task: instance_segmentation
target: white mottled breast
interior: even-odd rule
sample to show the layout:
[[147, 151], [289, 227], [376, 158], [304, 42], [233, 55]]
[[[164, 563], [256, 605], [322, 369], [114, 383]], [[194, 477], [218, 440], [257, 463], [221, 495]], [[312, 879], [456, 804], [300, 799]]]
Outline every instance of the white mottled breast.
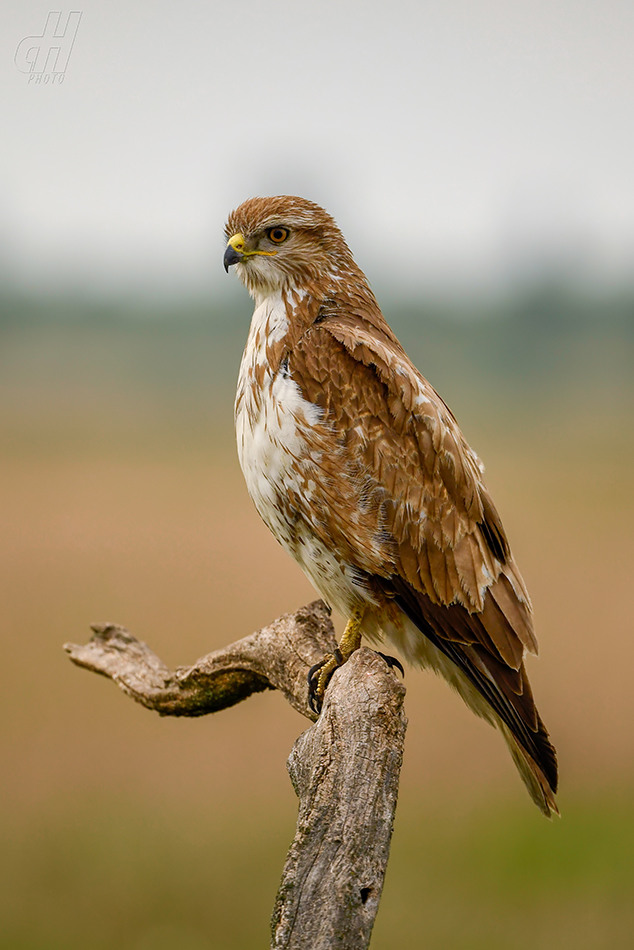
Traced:
[[[277, 539], [299, 564], [323, 598], [345, 615], [359, 599], [351, 567], [340, 563], [335, 554], [311, 530], [311, 494], [319, 477], [318, 469], [310, 454], [310, 428], [322, 426], [320, 409], [305, 399], [296, 383], [292, 380], [283, 361], [280, 368], [268, 366], [267, 345], [281, 342], [288, 331], [289, 325], [285, 304], [280, 292], [267, 298], [255, 308], [239, 374], [235, 410], [235, 424], [239, 459], [249, 493], [259, 514]], [[291, 498], [302, 499], [301, 511], [297, 511], [290, 502]]]
[[249, 493], [260, 515], [278, 540], [288, 545], [289, 523], [281, 514], [282, 500], [293, 490], [300, 490], [296, 460], [306, 458], [305, 426], [318, 422], [318, 410], [302, 398], [298, 386], [282, 371], [268, 365], [266, 346], [283, 340], [288, 328], [288, 317], [280, 293], [267, 298], [255, 309], [240, 369], [236, 399], [236, 433], [239, 458]]

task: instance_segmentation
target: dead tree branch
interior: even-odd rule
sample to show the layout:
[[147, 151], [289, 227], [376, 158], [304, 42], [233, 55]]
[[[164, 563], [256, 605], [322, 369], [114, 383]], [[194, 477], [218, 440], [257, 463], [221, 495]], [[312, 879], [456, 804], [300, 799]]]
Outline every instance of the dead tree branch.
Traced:
[[64, 645], [73, 663], [111, 678], [127, 695], [161, 715], [198, 716], [228, 708], [256, 692], [278, 688], [297, 711], [315, 723], [297, 740], [288, 761], [289, 773], [300, 802], [296, 834], [288, 854], [271, 924], [273, 950], [365, 950], [368, 946], [387, 867], [406, 725], [403, 707], [405, 689], [380, 656], [362, 647], [332, 678], [319, 720], [308, 706], [307, 670], [336, 646], [334, 630], [324, 603], [318, 600], [291, 614], [285, 615], [254, 634], [198, 660], [193, 666], [170, 671], [149, 647], [115, 624], [95, 625], [92, 640], [84, 646]]
[[64, 648], [75, 664], [110, 678], [131, 698], [164, 716], [198, 716], [219, 711], [243, 700], [253, 693], [278, 688], [296, 710], [311, 720], [317, 719], [307, 703], [307, 669], [336, 647], [335, 632], [323, 601], [316, 601], [292, 614], [284, 615], [255, 633], [200, 659], [192, 666], [170, 671], [145, 643], [138, 641], [123, 627], [113, 624], [92, 625], [94, 635], [87, 645], [65, 644]]

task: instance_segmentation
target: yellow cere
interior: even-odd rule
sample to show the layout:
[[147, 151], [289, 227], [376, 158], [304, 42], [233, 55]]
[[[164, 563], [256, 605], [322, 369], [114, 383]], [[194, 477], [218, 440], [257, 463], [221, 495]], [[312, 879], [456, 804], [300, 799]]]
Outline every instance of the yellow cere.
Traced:
[[254, 250], [250, 251], [246, 251], [246, 242], [242, 233], [239, 232], [235, 234], [228, 240], [227, 245], [233, 248], [237, 252], [243, 254], [245, 258], [256, 255], [275, 256], [277, 252], [273, 251]]
[[243, 252], [245, 245], [245, 239], [241, 233], [236, 233], [228, 240], [227, 245], [232, 247], [236, 252]]

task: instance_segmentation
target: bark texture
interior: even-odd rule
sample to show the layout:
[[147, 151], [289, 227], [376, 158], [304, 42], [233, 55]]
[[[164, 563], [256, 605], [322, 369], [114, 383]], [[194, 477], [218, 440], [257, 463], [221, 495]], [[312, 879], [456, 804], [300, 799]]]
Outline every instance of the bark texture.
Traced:
[[288, 855], [272, 919], [272, 947], [276, 950], [363, 950], [368, 946], [381, 895], [391, 839], [406, 726], [403, 704], [405, 689], [380, 655], [362, 647], [332, 677], [318, 721], [297, 739], [288, 761], [289, 773], [300, 802], [296, 834]]
[[288, 761], [289, 774], [300, 801], [296, 834], [288, 855], [271, 922], [272, 950], [364, 950], [368, 947], [384, 881], [395, 811], [406, 724], [403, 708], [405, 688], [380, 655], [362, 647], [332, 677], [319, 719], [308, 705], [307, 670], [337, 646], [328, 610], [320, 600], [272, 622], [254, 634], [198, 660], [194, 665], [170, 671], [147, 645], [137, 640], [123, 627], [113, 624], [93, 625], [93, 637], [87, 645], [65, 644], [65, 648], [74, 664], [111, 678], [128, 696], [162, 715], [197, 716], [225, 709], [256, 692], [278, 688], [296, 710], [315, 723], [297, 739]]
[[170, 671], [146, 644], [136, 639], [124, 628], [115, 624], [94, 624], [94, 635], [86, 646], [68, 643], [63, 647], [76, 665], [109, 677], [131, 698], [164, 716], [201, 716], [232, 706], [254, 693], [278, 688], [296, 710], [313, 721], [317, 718], [308, 705], [307, 670], [337, 646], [330, 615], [320, 599], [291, 614], [284, 615], [255, 633], [198, 660], [194, 665]]

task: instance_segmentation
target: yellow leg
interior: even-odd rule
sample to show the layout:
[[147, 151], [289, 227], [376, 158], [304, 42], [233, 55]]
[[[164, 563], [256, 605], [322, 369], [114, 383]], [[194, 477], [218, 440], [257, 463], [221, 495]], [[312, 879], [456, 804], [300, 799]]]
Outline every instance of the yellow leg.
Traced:
[[321, 707], [327, 685], [335, 669], [347, 661], [352, 654], [360, 647], [362, 638], [361, 629], [365, 608], [357, 608], [352, 613], [347, 623], [338, 648], [334, 654], [327, 654], [323, 661], [312, 668], [309, 674], [309, 703], [314, 710], [318, 712]]
[[357, 608], [352, 613], [347, 623], [339, 645], [339, 649], [342, 655], [344, 662], [360, 647], [362, 638], [361, 627], [366, 608]]

